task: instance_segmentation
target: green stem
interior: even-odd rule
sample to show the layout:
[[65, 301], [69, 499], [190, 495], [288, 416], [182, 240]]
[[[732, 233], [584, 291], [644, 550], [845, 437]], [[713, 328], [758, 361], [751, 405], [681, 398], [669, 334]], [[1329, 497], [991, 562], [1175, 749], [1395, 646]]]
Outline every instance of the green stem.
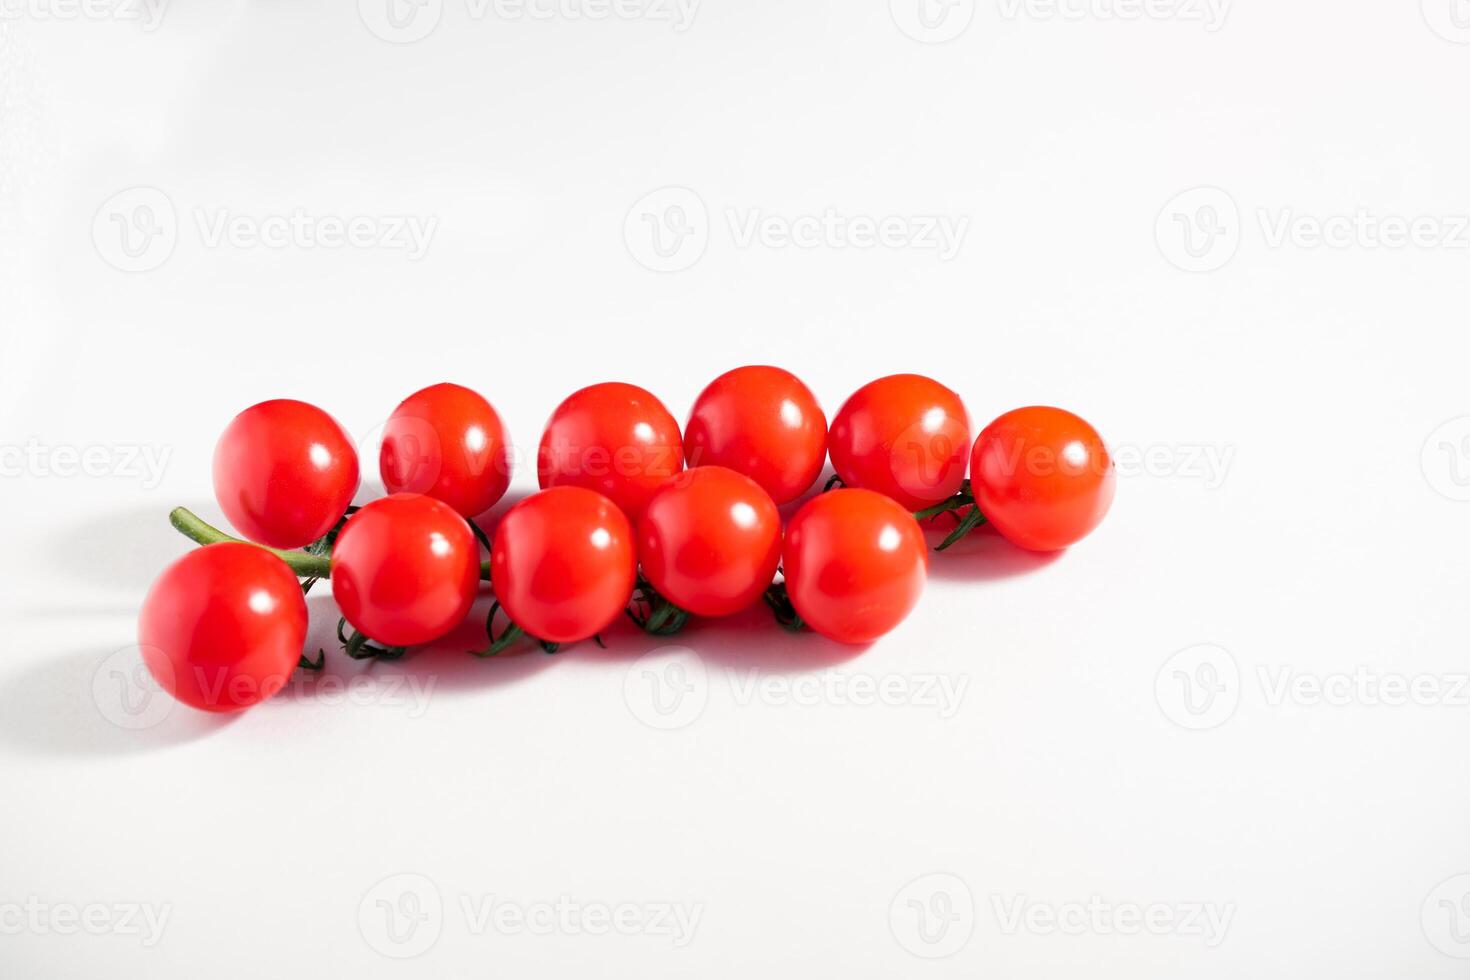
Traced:
[[965, 479], [956, 494], [933, 506], [915, 513], [915, 518], [920, 521], [924, 521], [943, 513], [974, 505], [975, 501], [972, 491], [970, 481]]
[[278, 556], [300, 577], [326, 578], [330, 576], [330, 558], [301, 551], [286, 551], [242, 541], [212, 526], [184, 507], [176, 507], [169, 514], [170, 523], [185, 536], [202, 545], [230, 542], [251, 544]]
[[[236, 538], [207, 523], [185, 507], [176, 507], [170, 512], [169, 521], [175, 529], [200, 545], [207, 545], [226, 542], [251, 544], [278, 556], [300, 577], [317, 579], [331, 577], [331, 558], [324, 555], [316, 555], [300, 550], [283, 550], [271, 548]], [[490, 561], [480, 562], [480, 579], [489, 581], [490, 577]]]

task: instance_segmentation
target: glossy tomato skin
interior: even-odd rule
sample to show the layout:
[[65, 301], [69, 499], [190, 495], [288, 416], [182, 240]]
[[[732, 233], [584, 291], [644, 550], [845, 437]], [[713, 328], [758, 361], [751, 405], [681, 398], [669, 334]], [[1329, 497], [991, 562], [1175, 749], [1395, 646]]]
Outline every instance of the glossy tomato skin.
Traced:
[[635, 582], [634, 530], [623, 512], [606, 497], [580, 487], [554, 487], [526, 498], [507, 511], [494, 533], [490, 573], [495, 596], [512, 622], [537, 639], [553, 643], [570, 643], [591, 637], [607, 627], [626, 608]]
[[315, 406], [288, 398], [259, 403], [235, 416], [219, 439], [213, 458], [213, 480], [217, 501], [232, 525], [245, 537], [279, 549], [299, 548], [323, 536], [343, 516], [359, 486], [359, 462], [352, 440], [336, 420]]
[[196, 549], [170, 565], [153, 584], [143, 604], [137, 633], [145, 664], [162, 688], [178, 700], [198, 709], [221, 713], [243, 709], [276, 694], [288, 681], [302, 653], [307, 631], [307, 611], [299, 581], [285, 563], [274, 555], [249, 543], [227, 542]]
[[332, 589], [342, 614], [355, 630], [384, 645], [399, 647], [425, 644], [443, 636], [465, 619], [476, 595], [480, 572], [478, 544], [465, 520], [447, 504], [424, 495], [398, 494], [370, 502], [348, 518], [332, 551]]
[[1037, 551], [1053, 551], [1068, 547], [1095, 529], [1110, 508], [1116, 489], [1116, 467], [1103, 440], [1091, 425], [1073, 413], [1054, 407], [1035, 406], [1009, 411], [988, 425], [975, 440], [971, 461], [972, 490], [982, 513], [1003, 537], [1024, 548]]
[[538, 475], [541, 488], [576, 486], [600, 493], [613, 501], [631, 519], [636, 521], [648, 499], [664, 480], [684, 469], [682, 437], [677, 423], [656, 396], [638, 386], [616, 382], [591, 385], [572, 394], [555, 410], [545, 429], [538, 452]]
[[775, 503], [761, 486], [749, 478], [725, 467], [701, 466], [671, 478], [652, 497], [638, 525], [638, 557], [647, 579], [663, 597], [686, 611], [708, 617], [727, 616], [755, 604], [770, 585], [781, 556], [781, 519]]
[[811, 390], [798, 378], [783, 369], [767, 366], [744, 366], [725, 373], [709, 384], [696, 400], [684, 433], [684, 449], [690, 467], [710, 465], [729, 468], [756, 481], [780, 505], [801, 496], [812, 486], [822, 471], [827, 451], [827, 419]]
[[800, 509], [788, 526], [783, 554], [783, 568], [788, 595], [799, 616], [815, 631], [834, 640], [854, 644], [868, 643], [893, 629], [912, 611], [921, 594], [927, 577], [927, 547], [922, 533], [911, 513], [889, 497], [863, 489], [837, 489], [814, 498]]
[[506, 430], [494, 407], [478, 393], [457, 384], [440, 383], [409, 396], [398, 406], [385, 426], [380, 455], [380, 473], [388, 493], [422, 493], [444, 502], [469, 519], [490, 509], [504, 495], [511, 477], [510, 450]]
[[833, 421], [828, 442], [834, 469], [848, 487], [866, 488], [890, 497], [912, 512], [927, 508], [956, 494], [964, 478], [971, 428], [964, 404], [956, 393], [930, 378], [906, 373], [880, 378], [859, 389], [842, 406]]

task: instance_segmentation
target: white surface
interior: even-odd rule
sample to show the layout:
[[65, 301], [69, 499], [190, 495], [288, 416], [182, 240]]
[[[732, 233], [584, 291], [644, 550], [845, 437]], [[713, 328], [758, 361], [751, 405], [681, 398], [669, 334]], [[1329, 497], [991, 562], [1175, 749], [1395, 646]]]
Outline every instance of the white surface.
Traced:
[[[518, 7], [430, 1], [421, 41], [390, 44], [374, 3], [179, 4], [152, 30], [33, 0], [0, 27], [1, 406], [6, 453], [0, 591], [8, 648], [0, 668], [0, 968], [7, 976], [314, 976], [776, 976], [1461, 977], [1470, 951], [1470, 860], [1464, 626], [1467, 449], [1465, 174], [1470, 38], [1442, 3], [1234, 3], [1213, 30], [1165, 0], [1136, 20], [964, 0], [926, 29], [906, 3], [705, 1], [685, 30], [650, 20], [515, 17]], [[484, 390], [526, 447], [563, 394], [600, 379], [647, 384], [682, 417], [700, 386], [745, 362], [782, 363], [808, 380], [831, 413], [864, 380], [899, 369], [931, 372], [962, 391], [978, 424], [1020, 403], [1059, 402], [1093, 419], [1129, 466], [1114, 511], [1097, 535], [1054, 562], [1027, 558], [988, 538], [935, 561], [925, 601], [902, 629], [856, 654], [749, 619], [690, 631], [672, 655], [627, 630], [559, 656], [476, 663], [451, 648], [356, 671], [331, 654], [329, 678], [409, 676], [426, 696], [373, 679], [358, 704], [309, 685], [223, 725], [178, 708], [142, 731], [122, 728], [117, 678], [148, 581], [187, 546], [164, 521], [178, 502], [214, 517], [207, 467], [215, 436], [235, 410], [270, 396], [307, 397], [365, 435], [412, 389], [447, 378]], [[436, 219], [427, 250], [212, 245], [198, 222], [292, 214]], [[751, 213], [789, 220], [830, 210], [846, 219], [933, 216], [969, 222], [952, 260], [920, 248], [742, 245]], [[1283, 214], [1317, 223], [1362, 212], [1377, 218], [1432, 216], [1451, 245], [1376, 248], [1359, 228], [1338, 248], [1275, 238]], [[524, 912], [546, 902], [647, 919], [634, 936], [555, 918], [547, 935], [480, 918], [486, 902]], [[1391, 685], [1419, 678], [1418, 705], [1333, 686], [1335, 705], [1275, 689], [1283, 676], [1324, 682], [1359, 669]], [[678, 678], [659, 657], [675, 656], [696, 689], [668, 731], [648, 725], [650, 680]], [[173, 236], [127, 260], [111, 220], [142, 203]], [[1089, 916], [1048, 932], [1047, 918], [1086, 903], [1151, 909], [1162, 936]], [[656, 253], [642, 218], [677, 203], [694, 223], [683, 252]], [[156, 943], [120, 911], [90, 912], [102, 936], [59, 931], [94, 903], [168, 915]], [[1226, 689], [1190, 714], [1179, 678], [1205, 666]], [[886, 681], [904, 704], [852, 704], [852, 677]], [[388, 935], [380, 899], [404, 910], [420, 895], [420, 930]], [[650, 917], [662, 905], [700, 916], [686, 945]], [[138, 447], [169, 453], [157, 485], [125, 460]], [[1225, 232], [1187, 253], [1176, 214]], [[68, 450], [89, 447], [102, 476], [63, 476]], [[949, 717], [923, 695], [941, 681], [963, 692]], [[911, 900], [952, 917], [921, 937]], [[325, 595], [310, 603], [320, 637], [335, 618]]]

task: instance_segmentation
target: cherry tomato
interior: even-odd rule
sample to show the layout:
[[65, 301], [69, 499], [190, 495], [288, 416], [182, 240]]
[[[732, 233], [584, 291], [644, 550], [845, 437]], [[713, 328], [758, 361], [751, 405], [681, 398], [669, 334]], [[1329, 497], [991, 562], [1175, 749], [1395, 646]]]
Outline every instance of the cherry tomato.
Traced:
[[475, 597], [480, 574], [478, 545], [466, 521], [447, 504], [421, 494], [396, 494], [369, 503], [348, 518], [332, 550], [331, 588], [343, 615], [355, 630], [384, 645], [399, 647], [428, 643], [446, 634], [466, 618]]
[[542, 489], [560, 486], [579, 486], [605, 495], [635, 521], [649, 498], [664, 480], [684, 469], [684, 454], [678, 424], [654, 395], [634, 385], [614, 382], [592, 385], [571, 395], [555, 410], [543, 434], [538, 455], [538, 480]]
[[834, 640], [856, 644], [869, 642], [893, 629], [910, 613], [920, 597], [927, 575], [927, 545], [914, 516], [890, 498], [864, 489], [839, 489], [815, 497], [799, 510], [788, 526], [782, 566], [788, 595], [799, 616], [814, 630]]
[[491, 559], [492, 586], [498, 601], [512, 621], [532, 637], [552, 643], [572, 643], [597, 634], [621, 614], [630, 600], [635, 579], [634, 535], [625, 514], [606, 497], [579, 487], [554, 487], [526, 498], [507, 511], [495, 532]]
[[935, 381], [919, 375], [901, 374], [880, 378], [859, 389], [842, 406], [833, 421], [829, 437], [829, 449], [834, 468], [846, 486], [869, 489], [887, 495], [911, 511], [925, 509], [956, 494], [964, 478], [970, 436], [969, 417], [959, 395]]
[[688, 612], [713, 617], [730, 615], [757, 602], [772, 581], [780, 559], [781, 543], [780, 515], [770, 496], [753, 480], [725, 467], [701, 466], [671, 478], [653, 495], [638, 525], [638, 556], [649, 582], [666, 599]]
[[380, 473], [388, 493], [410, 492], [426, 494], [444, 502], [469, 519], [490, 509], [503, 496], [509, 484], [511, 472], [508, 439], [500, 418], [489, 402], [469, 388], [443, 382], [414, 393], [397, 407], [385, 427], [380, 454]]
[[708, 385], [696, 400], [684, 433], [685, 450], [689, 466], [723, 466], [754, 479], [778, 504], [788, 503], [807, 491], [820, 475], [827, 455], [827, 420], [811, 391], [797, 377], [777, 367], [745, 366], [723, 374]]
[[213, 482], [218, 503], [233, 526], [245, 537], [280, 549], [299, 548], [323, 536], [344, 514], [359, 486], [358, 458], [350, 437], [331, 416], [311, 404], [285, 399], [262, 402], [242, 412], [231, 421], [217, 443], [213, 460]]
[[299, 661], [307, 633], [307, 610], [297, 578], [280, 558], [251, 544], [229, 541], [194, 550], [171, 564], [153, 584], [142, 606], [138, 634], [144, 662], [161, 687], [183, 703], [203, 710], [219, 712], [239, 710], [271, 697], [284, 686]]
[[1003, 414], [983, 430], [974, 444], [971, 462], [972, 491], [983, 514], [1001, 535], [1019, 546], [1036, 551], [1051, 551], [1065, 548], [1086, 536], [1100, 523], [1110, 507], [1116, 490], [1116, 468], [1102, 439], [1091, 425], [1072, 413], [1053, 407], [1026, 407]]

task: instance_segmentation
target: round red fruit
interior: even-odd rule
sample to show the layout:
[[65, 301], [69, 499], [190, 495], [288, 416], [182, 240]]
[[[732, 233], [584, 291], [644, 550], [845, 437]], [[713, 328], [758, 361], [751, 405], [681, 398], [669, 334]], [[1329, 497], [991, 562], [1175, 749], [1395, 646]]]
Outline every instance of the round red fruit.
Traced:
[[971, 462], [971, 488], [980, 510], [1001, 535], [1021, 547], [1037, 551], [1053, 551], [1068, 547], [1095, 529], [1110, 508], [1116, 490], [1116, 472], [1112, 458], [1097, 431], [1082, 418], [1059, 408], [1035, 406], [1013, 410], [996, 419], [980, 433], [973, 447]]
[[722, 466], [701, 466], [669, 479], [652, 497], [638, 526], [638, 557], [646, 577], [662, 597], [688, 612], [711, 617], [730, 615], [757, 602], [770, 585], [781, 556], [781, 528], [779, 512], [768, 493], [752, 479]]
[[471, 518], [490, 509], [503, 496], [509, 484], [511, 472], [508, 439], [503, 423], [492, 405], [478, 393], [456, 384], [440, 383], [413, 394], [399, 405], [385, 426], [380, 455], [380, 473], [388, 493], [407, 492], [425, 494], [446, 503], [464, 517]]
[[807, 491], [820, 475], [827, 456], [827, 419], [809, 388], [793, 374], [773, 366], [746, 366], [729, 371], [711, 382], [697, 398], [684, 433], [684, 447], [689, 466], [722, 466], [754, 479], [779, 504], [788, 503]]
[[630, 384], [611, 382], [591, 386], [571, 394], [553, 413], [543, 435], [538, 452], [538, 475], [541, 489], [563, 486], [583, 487], [608, 497], [635, 521], [659, 484], [684, 468], [683, 446], [678, 424], [659, 400], [648, 391]]
[[551, 643], [572, 643], [598, 634], [622, 613], [630, 599], [635, 579], [634, 533], [625, 514], [606, 497], [578, 486], [554, 487], [526, 498], [506, 512], [495, 532], [491, 560], [491, 579], [496, 598], [512, 621], [530, 636]]
[[958, 394], [928, 377], [908, 373], [880, 378], [859, 389], [842, 405], [833, 421], [829, 437], [829, 450], [834, 468], [846, 486], [869, 489], [887, 495], [911, 511], [925, 509], [956, 494], [963, 480], [970, 438], [969, 417]]
[[296, 400], [280, 399], [257, 404], [235, 416], [216, 444], [213, 462], [213, 481], [217, 500], [229, 521], [244, 537], [277, 548], [299, 548], [323, 536], [344, 514], [359, 486], [359, 463], [352, 440], [335, 419], [317, 407]]
[[806, 503], [789, 523], [784, 550], [783, 567], [788, 597], [803, 621], [818, 633], [841, 642], [856, 644], [870, 642], [895, 628], [914, 608], [922, 592], [927, 572], [927, 550], [924, 537], [912, 514], [890, 498], [868, 490], [844, 488], [823, 494]]
[[480, 572], [478, 545], [466, 521], [447, 504], [421, 494], [397, 494], [370, 502], [348, 518], [332, 550], [332, 590], [343, 615], [355, 630], [382, 644], [394, 647], [416, 646], [440, 638], [464, 620], [475, 598]]
[[224, 712], [242, 709], [272, 696], [286, 684], [301, 655], [307, 631], [307, 611], [298, 579], [281, 559], [260, 547], [240, 542], [218, 543], [191, 552], [170, 565], [152, 585], [141, 610], [138, 635], [144, 662], [162, 688], [183, 703], [207, 711]]

